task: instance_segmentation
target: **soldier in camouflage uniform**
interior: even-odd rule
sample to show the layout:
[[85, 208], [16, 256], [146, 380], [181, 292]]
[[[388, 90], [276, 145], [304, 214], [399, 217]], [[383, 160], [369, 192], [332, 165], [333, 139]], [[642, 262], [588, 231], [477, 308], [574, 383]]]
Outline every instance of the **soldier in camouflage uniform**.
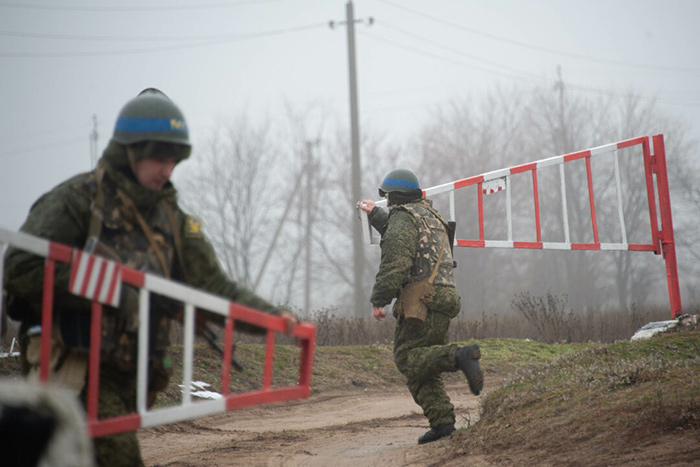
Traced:
[[393, 307], [397, 323], [394, 340], [394, 357], [397, 368], [407, 379], [407, 385], [416, 403], [420, 405], [432, 428], [418, 439], [419, 445], [435, 441], [456, 431], [454, 408], [445, 390], [440, 373], [463, 370], [471, 390], [477, 396], [483, 387], [483, 375], [479, 366], [480, 350], [477, 344], [462, 347], [447, 343], [450, 320], [460, 312], [460, 299], [455, 286], [453, 257], [449, 245], [445, 248], [448, 224], [432, 205], [432, 200], [423, 199], [417, 177], [410, 170], [400, 169], [388, 173], [379, 189], [379, 195], [388, 199], [389, 211], [379, 208], [370, 200], [363, 201], [359, 207], [369, 214], [370, 223], [381, 235], [381, 261], [370, 300], [373, 306], [373, 315], [378, 321], [386, 318], [383, 308], [401, 295], [406, 285], [429, 278], [434, 271], [434, 297], [422, 297], [427, 304], [427, 315], [423, 323], [415, 324], [410, 322]]
[[[53, 241], [88, 250], [121, 262], [132, 268], [177, 280], [260, 310], [279, 315], [285, 320], [287, 332], [292, 333], [298, 321], [291, 313], [277, 308], [248, 290], [231, 281], [221, 269], [211, 245], [204, 236], [198, 219], [184, 213], [177, 204], [176, 191], [169, 179], [175, 166], [190, 155], [191, 150], [186, 123], [178, 107], [161, 91], [149, 88], [127, 103], [120, 112], [113, 135], [95, 171], [78, 175], [62, 183], [43, 196], [33, 205], [21, 231]], [[124, 285], [119, 309], [105, 307], [102, 326], [102, 359], [99, 394], [99, 418], [135, 412], [138, 317], [138, 290]], [[86, 403], [86, 375], [90, 322], [90, 302], [68, 293], [69, 265], [56, 264], [50, 381], [71, 389]], [[6, 288], [9, 294], [8, 311], [12, 318], [21, 321], [20, 332], [23, 368], [30, 378], [37, 376], [39, 364], [41, 309], [44, 259], [23, 250], [9, 249], [6, 260]], [[167, 386], [171, 370], [166, 352], [171, 321], [176, 310], [152, 294], [149, 355], [149, 404], [153, 403], [157, 394]], [[133, 432], [94, 439], [98, 465], [143, 466], [137, 439]], [[236, 329], [253, 332], [261, 330], [240, 322]]]

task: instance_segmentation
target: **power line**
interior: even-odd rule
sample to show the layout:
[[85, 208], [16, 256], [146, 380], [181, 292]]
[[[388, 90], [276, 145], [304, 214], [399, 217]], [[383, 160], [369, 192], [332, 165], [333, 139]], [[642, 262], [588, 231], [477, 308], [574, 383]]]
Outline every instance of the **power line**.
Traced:
[[361, 32], [360, 34], [374, 39], [380, 41], [388, 43], [396, 47], [404, 49], [417, 54], [427, 56], [441, 61], [448, 62], [475, 69], [503, 75], [511, 75], [508, 77], [521, 79], [524, 78], [530, 80], [539, 79], [527, 72], [509, 67], [510, 71], [501, 71], [486, 67], [472, 64], [419, 49], [407, 46], [404, 44], [369, 33], [365, 32]]
[[101, 41], [112, 42], [117, 41], [152, 42], [179, 41], [183, 42], [192, 41], [223, 40], [229, 40], [244, 39], [255, 36], [279, 34], [290, 31], [294, 33], [296, 29], [317, 26], [322, 23], [311, 25], [285, 29], [266, 31], [256, 33], [242, 34], [238, 33], [186, 36], [181, 35], [173, 36], [135, 36], [131, 35], [127, 36], [80, 35], [70, 34], [44, 33], [13, 31], [0, 31], [0, 36], [55, 40], [82, 41]]
[[[464, 53], [454, 48], [440, 44], [436, 42], [398, 28], [390, 27], [414, 38], [424, 41], [439, 47], [471, 58], [480, 61], [486, 62], [496, 67], [504, 69], [503, 71], [491, 68], [476, 65], [411, 47], [401, 43], [365, 32], [359, 33], [370, 38], [388, 43], [396, 47], [404, 49], [417, 54], [427, 56], [434, 59], [488, 72], [500, 75], [512, 79], [525, 79], [533, 82], [542, 83], [546, 83], [546, 78], [518, 69], [491, 61], [479, 58], [470, 54]], [[695, 99], [684, 99], [680, 102], [671, 102], [671, 98], [655, 97], [651, 97], [638, 94], [639, 99], [655, 101], [665, 105], [681, 106], [686, 107], [700, 107], [700, 103]], [[594, 93], [616, 97], [624, 97], [624, 95], [614, 91], [573, 84], [567, 82], [567, 86], [576, 90], [585, 92]]]
[[468, 53], [453, 47], [447, 46], [438, 42], [405, 30], [382, 21], [380, 26], [385, 26], [390, 29], [394, 30], [409, 37], [428, 43], [437, 47], [466, 57], [493, 66], [504, 69], [523, 77], [535, 79], [539, 79], [539, 77], [523, 70], [512, 67]]
[[234, 7], [284, 1], [282, 0], [243, 0], [235, 2], [208, 3], [184, 5], [150, 6], [146, 5], [132, 6], [106, 6], [84, 5], [57, 5], [33, 3], [4, 2], [0, 2], [0, 8], [28, 9], [35, 10], [72, 11], [107, 12], [133, 12], [156, 11], [173, 11], [196, 10]]
[[[202, 42], [188, 44], [168, 45], [156, 47], [132, 49], [125, 49], [106, 51], [62, 52], [0, 52], [0, 57], [11, 58], [31, 58], [64, 57], [105, 56], [158, 52], [191, 48], [197, 48], [218, 45], [223, 43], [239, 41], [300, 32], [312, 29], [326, 27], [328, 23], [316, 23], [307, 25], [275, 30], [246, 34], [211, 36], [202, 36]], [[189, 40], [200, 40], [198, 39], [190, 38]], [[205, 40], [206, 37], [210, 38]]]
[[389, 0], [376, 0], [390, 6], [430, 20], [445, 25], [476, 35], [484, 37], [501, 42], [536, 51], [546, 53], [572, 58], [622, 67], [660, 71], [673, 72], [679, 72], [700, 73], [700, 68], [692, 67], [684, 67], [657, 65], [627, 62], [599, 58], [550, 48], [531, 44], [500, 36], [471, 28], [418, 11], [395, 3]]
[[43, 150], [72, 145], [79, 143], [85, 143], [86, 139], [83, 135], [83, 137], [55, 141], [40, 145], [25, 148], [17, 150], [9, 151], [0, 153], [0, 158], [16, 156]]

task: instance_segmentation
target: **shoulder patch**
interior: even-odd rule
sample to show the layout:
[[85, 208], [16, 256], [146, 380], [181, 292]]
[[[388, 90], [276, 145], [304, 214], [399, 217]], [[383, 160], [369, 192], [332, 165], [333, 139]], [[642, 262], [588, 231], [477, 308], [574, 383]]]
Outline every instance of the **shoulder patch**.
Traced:
[[203, 236], [202, 231], [202, 222], [200, 218], [188, 215], [187, 214], [185, 225], [185, 236], [188, 238], [200, 238]]

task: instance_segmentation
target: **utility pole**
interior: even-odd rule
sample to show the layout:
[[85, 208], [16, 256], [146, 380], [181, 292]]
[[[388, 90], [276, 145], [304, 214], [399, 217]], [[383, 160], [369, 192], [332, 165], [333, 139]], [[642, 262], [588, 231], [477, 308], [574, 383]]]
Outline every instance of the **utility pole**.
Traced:
[[90, 141], [91, 169], [95, 169], [97, 161], [98, 145], [98, 133], [97, 128], [98, 126], [97, 117], [94, 113], [92, 117], [93, 123], [93, 128], [89, 136]]
[[[350, 117], [351, 133], [351, 153], [352, 157], [351, 170], [352, 204], [350, 209], [354, 209], [354, 204], [361, 199], [361, 166], [360, 159], [359, 112], [358, 108], [354, 28], [355, 22], [365, 22], [361, 19], [357, 20], [354, 17], [354, 8], [351, 0], [346, 3], [346, 21], [337, 23], [331, 20], [329, 24], [332, 30], [337, 25], [345, 24], [347, 28], [348, 58], [349, 68]], [[365, 259], [362, 238], [361, 224], [353, 220], [352, 225], [353, 242], [354, 284], [354, 315], [359, 318], [365, 316], [369, 305], [364, 292], [363, 281], [363, 275]], [[367, 21], [370, 26], [373, 22], [373, 18], [369, 17]]]
[[305, 233], [305, 279], [304, 302], [304, 312], [306, 318], [310, 317], [311, 311], [311, 293], [310, 293], [312, 278], [312, 234], [313, 230], [312, 226], [313, 220], [313, 189], [312, 185], [315, 177], [315, 163], [313, 153], [313, 146], [319, 144], [319, 141], [306, 141], [306, 168], [305, 172], [306, 176], [305, 209], [306, 210]]

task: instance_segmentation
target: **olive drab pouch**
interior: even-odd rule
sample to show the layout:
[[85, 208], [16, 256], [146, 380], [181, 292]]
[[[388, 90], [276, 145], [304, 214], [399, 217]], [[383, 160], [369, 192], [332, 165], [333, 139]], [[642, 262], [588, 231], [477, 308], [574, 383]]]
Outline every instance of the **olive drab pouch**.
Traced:
[[435, 295], [435, 291], [433, 283], [438, 271], [443, 255], [445, 247], [445, 239], [447, 236], [446, 233], [443, 237], [442, 247], [435, 266], [430, 277], [419, 281], [410, 283], [402, 287], [396, 306], [398, 315], [402, 315], [410, 324], [419, 324], [423, 323], [427, 315], [427, 307], [432, 301]]
[[420, 281], [411, 283], [403, 287], [396, 305], [397, 313], [405, 318], [410, 324], [421, 324], [425, 319], [427, 315], [427, 307], [433, 300], [435, 293], [434, 287], [428, 278]]

